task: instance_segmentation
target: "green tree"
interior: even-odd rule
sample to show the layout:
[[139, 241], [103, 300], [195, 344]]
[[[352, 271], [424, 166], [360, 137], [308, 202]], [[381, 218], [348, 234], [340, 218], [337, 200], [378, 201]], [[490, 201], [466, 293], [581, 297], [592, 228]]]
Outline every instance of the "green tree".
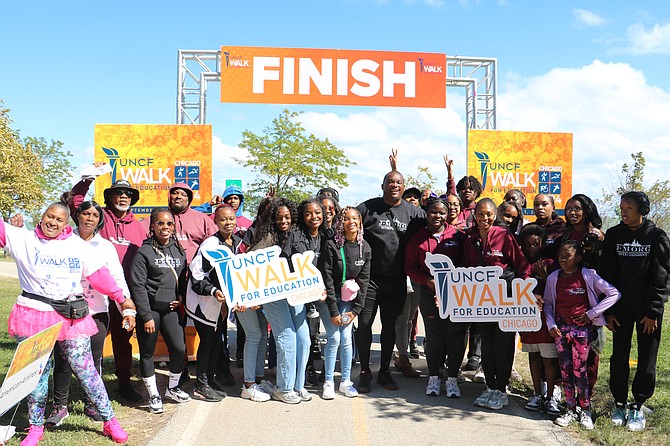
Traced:
[[603, 197], [599, 204], [602, 208], [601, 212], [605, 221], [604, 227], [612, 226], [618, 222], [620, 214], [619, 210], [620, 196], [624, 193], [630, 191], [644, 191], [648, 196], [651, 204], [649, 218], [666, 231], [670, 230], [670, 180], [657, 180], [652, 183], [645, 181], [645, 171], [646, 161], [642, 152], [631, 153], [632, 163], [624, 163], [621, 168], [621, 173], [613, 180], [613, 184], [607, 189], [603, 190]]
[[12, 130], [10, 126], [12, 122], [9, 117], [9, 110], [2, 108], [3, 104], [0, 100], [0, 212], [5, 220], [15, 211], [34, 212], [40, 209], [44, 201], [44, 190], [38, 179], [44, 172], [38, 155], [21, 144], [18, 131]]
[[327, 139], [323, 140], [312, 134], [307, 135], [304, 128], [298, 118], [302, 112], [291, 112], [286, 108], [277, 118], [273, 119], [271, 127], [265, 128], [262, 135], [257, 135], [249, 131], [244, 131], [239, 147], [248, 151], [248, 159], [234, 159], [238, 164], [256, 173], [256, 179], [249, 185], [248, 196], [248, 209], [252, 209], [271, 187], [275, 188], [276, 195], [299, 201], [325, 186], [340, 187], [347, 186], [347, 174], [340, 169], [356, 164], [346, 157], [343, 150], [339, 149]]
[[[48, 142], [43, 138], [27, 137], [22, 142], [25, 148], [35, 154], [41, 162], [42, 167], [42, 171], [36, 175], [36, 179], [41, 187], [44, 194], [43, 199], [43, 205], [47, 205], [58, 200], [62, 193], [71, 189], [71, 173], [74, 168], [70, 161], [72, 154], [68, 151], [63, 149], [64, 143], [55, 139]], [[34, 222], [38, 220], [40, 216], [39, 210], [29, 213]]]
[[440, 191], [435, 191], [435, 185], [437, 182], [437, 177], [432, 174], [429, 167], [423, 166], [417, 166], [417, 175], [407, 175], [405, 182], [406, 188], [415, 187], [422, 191], [426, 189], [429, 189], [436, 193], [440, 196]]

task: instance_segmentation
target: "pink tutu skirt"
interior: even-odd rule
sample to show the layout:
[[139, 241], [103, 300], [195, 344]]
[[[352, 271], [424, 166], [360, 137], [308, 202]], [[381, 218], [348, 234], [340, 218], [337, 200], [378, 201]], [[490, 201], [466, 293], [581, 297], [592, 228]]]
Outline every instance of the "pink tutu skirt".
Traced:
[[13, 307], [8, 320], [8, 331], [11, 336], [29, 337], [59, 322], [63, 322], [61, 330], [58, 337], [58, 341], [71, 340], [81, 337], [90, 337], [98, 332], [95, 322], [90, 315], [80, 319], [72, 320], [64, 317], [55, 311], [42, 311], [16, 304]]

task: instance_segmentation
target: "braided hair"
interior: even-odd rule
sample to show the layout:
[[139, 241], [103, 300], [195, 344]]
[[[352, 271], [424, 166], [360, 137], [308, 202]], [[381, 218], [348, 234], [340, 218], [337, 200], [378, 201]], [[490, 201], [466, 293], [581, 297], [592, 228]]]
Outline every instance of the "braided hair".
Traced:
[[[150, 226], [156, 223], [159, 213], [168, 213], [172, 217], [174, 222], [173, 213], [167, 208], [163, 208], [159, 207], [153, 209], [150, 215]], [[150, 231], [151, 245], [154, 250], [158, 255], [159, 252], [159, 248], [163, 249], [162, 248], [157, 239], [152, 228]], [[176, 236], [176, 232], [173, 230], [170, 238], [174, 243], [181, 255], [185, 255], [185, 251]]]

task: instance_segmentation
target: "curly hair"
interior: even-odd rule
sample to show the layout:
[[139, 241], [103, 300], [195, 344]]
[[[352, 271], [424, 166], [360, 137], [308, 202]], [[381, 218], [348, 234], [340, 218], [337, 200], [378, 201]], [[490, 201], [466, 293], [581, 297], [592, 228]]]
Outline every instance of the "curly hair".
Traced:
[[321, 209], [322, 213], [322, 222], [318, 229], [318, 234], [322, 236], [326, 235], [327, 228], [325, 222], [326, 224], [326, 212], [324, 207], [321, 202], [318, 198], [307, 198], [300, 203], [297, 210], [298, 218], [297, 226], [298, 226], [300, 230], [306, 234], [309, 234], [310, 230], [307, 226], [305, 220], [304, 214], [308, 206], [313, 205], [317, 206]]
[[[258, 226], [250, 246], [254, 246], [267, 237], [270, 237], [271, 243], [282, 246], [291, 229], [295, 227], [298, 220], [298, 213], [296, 204], [292, 201], [286, 198], [276, 198], [271, 203], [257, 219]], [[275, 221], [278, 211], [281, 207], [287, 207], [291, 216], [291, 225], [288, 231], [280, 232], [276, 226]]]
[[358, 232], [357, 238], [357, 242], [362, 249], [363, 238], [364, 232], [362, 225], [362, 217], [360, 211], [356, 207], [350, 206], [344, 206], [338, 214], [334, 223], [335, 232], [333, 238], [337, 246], [340, 247], [344, 246], [346, 240], [344, 233], [344, 216], [348, 211], [352, 210], [356, 212], [358, 216], [361, 223], [361, 226]]

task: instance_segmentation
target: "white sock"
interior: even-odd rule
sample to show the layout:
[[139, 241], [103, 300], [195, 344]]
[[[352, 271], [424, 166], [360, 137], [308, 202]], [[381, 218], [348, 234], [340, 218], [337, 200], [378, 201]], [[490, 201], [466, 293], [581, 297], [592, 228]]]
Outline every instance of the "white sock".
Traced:
[[170, 372], [169, 375], [169, 379], [168, 388], [172, 389], [173, 388], [178, 387], [180, 378], [182, 374], [181, 372], [179, 373], [174, 373]]
[[153, 375], [149, 377], [143, 378], [142, 379], [147, 390], [150, 396], [157, 395], [159, 394], [157, 387], [156, 381], [156, 377], [157, 376]]

